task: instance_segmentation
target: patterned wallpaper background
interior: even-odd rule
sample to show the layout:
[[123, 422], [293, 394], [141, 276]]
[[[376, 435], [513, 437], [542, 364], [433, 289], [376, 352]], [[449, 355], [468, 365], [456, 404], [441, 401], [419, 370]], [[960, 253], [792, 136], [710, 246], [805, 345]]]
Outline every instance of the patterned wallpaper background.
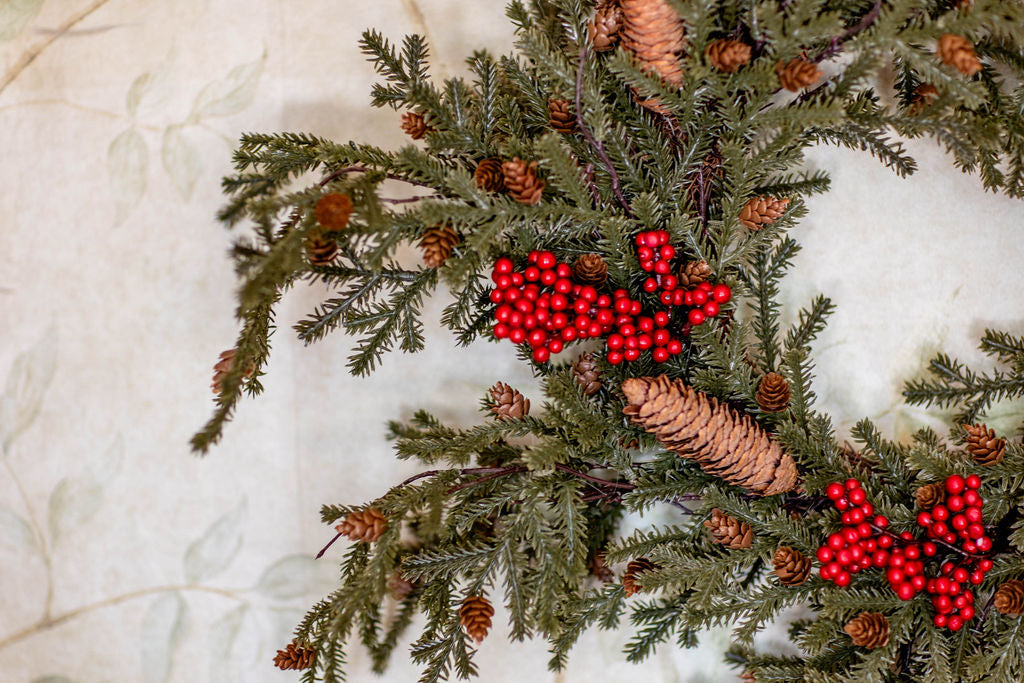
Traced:
[[[411, 31], [426, 33], [437, 56], [435, 74], [459, 74], [463, 56], [479, 46], [505, 53], [513, 42], [500, 0], [304, 0], [0, 0], [0, 429], [0, 679], [17, 683], [296, 681], [269, 665], [304, 609], [333, 586], [338, 547], [318, 562], [310, 559], [334, 533], [317, 522], [321, 502], [362, 502], [415, 471], [392, 458], [383, 423], [424, 406], [449, 419], [473, 420], [478, 397], [498, 378], [529, 392], [534, 386], [507, 346], [481, 343], [460, 351], [439, 327], [428, 328], [428, 349], [418, 356], [390, 356], [376, 376], [356, 380], [344, 372], [349, 341], [337, 336], [305, 350], [287, 331], [320, 293], [297, 290], [285, 300], [264, 397], [244, 404], [221, 445], [206, 459], [190, 456], [186, 441], [213, 408], [208, 387], [216, 354], [233, 344], [233, 276], [226, 255], [230, 237], [213, 219], [234, 141], [240, 132], [287, 129], [390, 146], [406, 144], [395, 113], [366, 105], [374, 74], [355, 46], [363, 28], [377, 27], [394, 40]], [[814, 151], [810, 163], [833, 173], [834, 193], [814, 200], [797, 236], [805, 246], [786, 291], [791, 313], [819, 290], [839, 303], [833, 326], [817, 345], [819, 397], [844, 426], [867, 414], [898, 435], [935, 419], [899, 403], [899, 386], [941, 346], [975, 361], [974, 342], [990, 324], [1021, 332], [1022, 203], [985, 194], [929, 143], [912, 143], [922, 170], [908, 181], [896, 180], [869, 158], [828, 148]], [[629, 634], [593, 633], [581, 643], [567, 673], [547, 673], [544, 643], [508, 644], [500, 620], [477, 659], [486, 681], [722, 681], [734, 676], [718, 662], [728, 631], [708, 633], [698, 651], [663, 651], [639, 668], [617, 654]], [[417, 670], [399, 655], [384, 681], [415, 681]], [[365, 655], [351, 652], [352, 681], [369, 679]], [[782, 635], [768, 631], [760, 645], [781, 649]], [[444, 302], [433, 303], [426, 316], [436, 321]]]

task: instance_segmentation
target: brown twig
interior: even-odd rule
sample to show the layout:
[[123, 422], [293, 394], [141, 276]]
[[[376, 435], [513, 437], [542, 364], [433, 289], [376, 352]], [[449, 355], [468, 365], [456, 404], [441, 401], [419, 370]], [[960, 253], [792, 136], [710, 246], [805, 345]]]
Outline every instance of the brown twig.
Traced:
[[[320, 182], [321, 187], [349, 173], [361, 173], [380, 172], [375, 169], [370, 168], [360, 165], [354, 165], [333, 171]], [[386, 178], [417, 186], [424, 187], [433, 188], [433, 186], [423, 182], [402, 177], [396, 174], [384, 172]]]
[[315, 559], [320, 559], [326, 552], [342, 535], [339, 531], [334, 538], [329, 542], [319, 551], [315, 557]]
[[446, 491], [446, 495], [450, 495], [462, 489], [510, 474], [521, 473], [527, 471], [527, 468], [523, 466], [510, 466], [512, 467], [503, 468], [488, 475], [451, 487]]
[[877, 20], [881, 10], [882, 0], [875, 0], [873, 7], [857, 24], [849, 28], [845, 31], [840, 36], [833, 38], [829, 46], [812, 61], [819, 63], [834, 56], [840, 52], [842, 44], [846, 42], [872, 25]]
[[632, 490], [636, 488], [634, 484], [614, 482], [595, 477], [560, 464], [555, 464], [555, 469], [563, 472], [600, 485], [627, 490]]
[[605, 151], [602, 143], [595, 139], [583, 120], [582, 105], [582, 86], [584, 65], [588, 52], [585, 44], [580, 47], [575, 89], [575, 106], [577, 125], [587, 141], [597, 152], [609, 174], [614, 195], [628, 217], [632, 219], [633, 215], [622, 193], [620, 179], [609, 157]]

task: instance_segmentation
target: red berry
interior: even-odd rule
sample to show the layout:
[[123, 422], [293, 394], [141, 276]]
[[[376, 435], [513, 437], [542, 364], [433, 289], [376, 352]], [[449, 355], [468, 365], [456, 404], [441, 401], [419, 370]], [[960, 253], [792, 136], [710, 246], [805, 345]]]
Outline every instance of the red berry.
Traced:
[[976, 489], [980, 488], [981, 480], [979, 476], [975, 474], [971, 474], [966, 478], [965, 483], [968, 488], [972, 489]]
[[907, 559], [915, 560], [919, 558], [921, 553], [920, 549], [916, 546], [910, 546], [904, 549], [904, 554]]
[[900, 583], [896, 590], [898, 598], [905, 601], [912, 599], [916, 592], [912, 584], [908, 582]]
[[873, 523], [876, 526], [880, 528], [887, 528], [889, 524], [888, 520], [884, 515], [879, 515], [874, 518]]
[[645, 292], [651, 293], [657, 291], [659, 287], [659, 285], [656, 279], [652, 277], [648, 277], [643, 283], [642, 287]]
[[[554, 283], [553, 288], [555, 292], [564, 295], [572, 293], [574, 286], [571, 280], [564, 278], [559, 278]], [[574, 303], [578, 304], [582, 302], [584, 305], [589, 307], [589, 303], [581, 299]]]
[[949, 532], [943, 536], [943, 540], [948, 544], [954, 544], [956, 541], [956, 536], [953, 532]]
[[948, 533], [948, 529], [947, 525], [943, 522], [934, 522], [931, 527], [931, 531], [935, 536], [939, 537], [943, 536]]
[[636, 349], [625, 349], [624, 356], [625, 360], [630, 361], [635, 361], [640, 355], [640, 351]]
[[879, 568], [886, 566], [889, 560], [889, 553], [884, 550], [876, 550], [872, 556], [872, 565]]
[[831, 548], [827, 546], [821, 546], [817, 551], [816, 556], [819, 561], [823, 563], [828, 563], [834, 558], [835, 554]]
[[849, 491], [848, 496], [847, 496], [851, 503], [858, 506], [864, 504], [866, 501], [866, 492], [860, 488], [856, 488]]
[[660, 248], [659, 253], [660, 257], [665, 260], [672, 260], [675, 256], [675, 250], [673, 246], [666, 244]]
[[663, 328], [660, 328], [654, 331], [653, 338], [655, 345], [660, 346], [665, 346], [671, 339], [671, 333], [667, 330]]
[[845, 491], [842, 485], [837, 482], [833, 482], [826, 487], [826, 493], [827, 497], [834, 501], [844, 496]]
[[947, 498], [945, 505], [951, 512], [959, 512], [963, 510], [965, 506], [963, 498], [957, 495], [954, 495]]
[[848, 586], [850, 584], [851, 578], [849, 573], [841, 571], [836, 575], [834, 576], [833, 580], [836, 585], [842, 587]]
[[966, 529], [969, 523], [965, 515], [959, 514], [953, 517], [950, 524], [954, 530], [960, 531]]
[[731, 297], [731, 290], [726, 284], [716, 284], [712, 291], [712, 296], [717, 303], [724, 303], [729, 301]]
[[948, 628], [952, 631], [958, 631], [963, 625], [963, 620], [958, 616], [951, 616], [948, 620]]
[[678, 355], [682, 353], [683, 348], [681, 342], [677, 340], [672, 340], [666, 345], [666, 349], [670, 354], [674, 355]]
[[719, 306], [714, 300], [709, 300], [703, 307], [703, 311], [707, 317], [711, 318], [717, 316], [719, 312]]
[[668, 361], [671, 355], [666, 349], [662, 347], [657, 347], [652, 352], [652, 359], [656, 362], [660, 363], [664, 363]]
[[937, 551], [937, 545], [929, 541], [927, 541], [922, 544], [922, 551], [925, 556], [934, 556]]
[[923, 590], [925, 586], [927, 581], [923, 575], [917, 574], [911, 578], [911, 585], [914, 587], [915, 591], [919, 591]]
[[553, 270], [549, 269], [547, 270], [542, 270], [539, 280], [543, 285], [547, 286], [551, 286], [555, 284], [558, 279], [557, 273]]
[[694, 305], [703, 306], [708, 300], [708, 296], [706, 292], [700, 289], [697, 289], [692, 292], [692, 298]]
[[623, 353], [619, 351], [609, 351], [606, 356], [607, 362], [611, 365], [617, 365], [623, 363]]
[[975, 541], [978, 550], [982, 552], [987, 552], [991, 550], [992, 546], [992, 542], [990, 538], [986, 536], [983, 536]]
[[526, 331], [519, 327], [515, 327], [510, 330], [508, 337], [512, 343], [519, 344], [524, 342], [526, 338]]
[[865, 516], [868, 517], [874, 514], [874, 508], [872, 504], [868, 502], [861, 505], [861, 509]]
[[562, 340], [558, 339], [553, 339], [547, 343], [548, 350], [553, 354], [558, 354], [563, 350], [564, 346]]
[[938, 594], [932, 601], [936, 610], [942, 613], [948, 613], [953, 607], [952, 599], [944, 594]]
[[975, 554], [978, 550], [977, 546], [975, 542], [970, 540], [966, 540], [962, 546], [962, 550], [967, 553]]
[[710, 294], [713, 289], [713, 285], [709, 282], [703, 282], [698, 284], [698, 288]]
[[952, 574], [953, 580], [961, 583], [967, 580], [968, 576], [968, 572], [962, 567], [957, 567]]
[[509, 326], [505, 323], [499, 323], [495, 324], [493, 328], [493, 332], [494, 336], [498, 339], [503, 339], [508, 337], [510, 332]]
[[974, 523], [980, 523], [983, 518], [982, 510], [978, 507], [968, 507], [964, 513], [964, 515], [969, 522]]
[[990, 571], [994, 564], [991, 560], [986, 558], [979, 561], [978, 564], [978, 569], [984, 572]]
[[536, 250], [532, 250], [528, 255], [528, 262], [532, 264], [537, 262], [540, 252]]
[[611, 350], [617, 350], [622, 348], [624, 343], [624, 339], [621, 335], [617, 334], [612, 334], [607, 338], [606, 343], [607, 347]]
[[550, 352], [547, 348], [543, 347], [539, 347], [534, 349], [532, 356], [534, 361], [538, 363], [546, 363], [550, 358]]
[[890, 548], [893, 544], [893, 539], [887, 535], [883, 535], [878, 538], [878, 547], [883, 549]]
[[855, 559], [852, 554], [852, 549], [848, 548], [845, 548], [840, 550], [835, 554], [836, 560], [840, 565], [846, 566], [850, 565], [853, 561]]
[[634, 316], [638, 316], [642, 311], [642, 304], [638, 301], [630, 301], [630, 309], [629, 313]]
[[846, 542], [851, 544], [855, 543], [860, 539], [859, 535], [855, 529], [851, 528], [847, 528], [842, 531], [843, 537], [846, 541]]
[[691, 324], [695, 326], [701, 325], [705, 320], [705, 314], [699, 309], [690, 309], [688, 316], [688, 319]]
[[970, 620], [974, 617], [975, 613], [974, 608], [969, 605], [962, 607], [959, 611], [959, 615], [965, 622]]
[[663, 291], [659, 296], [659, 301], [663, 304], [668, 306], [673, 304], [675, 297], [673, 292], [667, 291]]
[[940, 594], [948, 594], [950, 591], [951, 583], [949, 579], [945, 576], [939, 576], [935, 581], [935, 591]]
[[981, 496], [975, 490], [969, 489], [962, 495], [965, 505], [970, 507], [975, 506], [980, 506], [982, 502]]
[[924, 511], [917, 514], [916, 520], [918, 525], [924, 527], [929, 527], [932, 522], [932, 517], [928, 512]]
[[671, 264], [667, 261], [659, 260], [654, 263], [654, 267], [653, 269], [656, 274], [663, 275], [668, 275], [671, 271]]
[[573, 274], [573, 270], [568, 264], [564, 263], [558, 263], [556, 267], [556, 273], [559, 278], [571, 278]]
[[869, 538], [875, 532], [867, 522], [859, 522], [856, 528], [859, 536], [863, 539]]
[[904, 531], [899, 534], [900, 538], [906, 541], [913, 541], [914, 537], [912, 533], [908, 531]]
[[[687, 306], [691, 306], [694, 304], [693, 295], [692, 291], [683, 291], [683, 304]], [[677, 290], [677, 293], [684, 290]]]
[[494, 265], [494, 270], [496, 273], [507, 274], [512, 272], [514, 268], [512, 260], [506, 257], [502, 257], [497, 260]]
[[853, 478], [849, 478], [843, 483], [847, 491], [851, 491], [862, 488], [858, 479]]
[[543, 330], [535, 329], [528, 334], [527, 339], [531, 346], [538, 347], [544, 345], [547, 340], [547, 335]]
[[895, 567], [890, 567], [886, 573], [886, 577], [890, 584], [898, 584], [904, 580], [905, 576], [904, 572], [900, 569]]
[[834, 502], [834, 505], [838, 510], [843, 511], [848, 509], [850, 505], [848, 499], [844, 496]]
[[947, 616], [942, 614], [936, 614], [933, 618], [934, 625], [938, 628], [942, 628], [946, 626], [947, 622]]
[[963, 477], [957, 474], [955, 474], [948, 477], [945, 482], [945, 488], [948, 493], [953, 494], [959, 494], [965, 490], [965, 481]]
[[971, 584], [975, 585], [979, 585], [984, 579], [984, 573], [980, 571], [975, 571], [970, 573], [968, 577], [967, 577]]
[[[672, 292], [672, 300], [671, 305], [677, 306], [681, 306], [685, 305], [687, 292], [685, 290], [677, 289]], [[691, 302], [692, 305], [692, 299]]]
[[536, 262], [541, 269], [550, 269], [555, 267], [557, 260], [555, 256], [550, 252], [545, 251], [539, 253]]
[[931, 514], [933, 519], [939, 521], [945, 521], [949, 516], [949, 510], [945, 506], [939, 505], [932, 508]]

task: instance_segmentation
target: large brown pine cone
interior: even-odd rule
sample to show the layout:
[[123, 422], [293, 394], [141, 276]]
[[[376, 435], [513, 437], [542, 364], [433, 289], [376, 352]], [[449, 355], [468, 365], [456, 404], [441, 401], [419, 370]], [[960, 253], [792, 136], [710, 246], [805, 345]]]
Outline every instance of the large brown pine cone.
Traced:
[[786, 63], [780, 62], [776, 65], [776, 70], [781, 86], [789, 91], [796, 92], [817, 82], [824, 73], [815, 64], [800, 58], [795, 58]]
[[[219, 360], [215, 365], [211, 388], [215, 396], [219, 396], [222, 392], [224, 379], [230, 371], [234, 363], [234, 358], [236, 354], [236, 349], [230, 349], [222, 352], [219, 356]], [[255, 363], [250, 361], [247, 365], [243, 373], [243, 378], [251, 378], [255, 371]]]
[[993, 604], [996, 610], [1003, 614], [1013, 616], [1019, 616], [1024, 614], [1024, 582], [1017, 580], [1008, 580], [999, 587], [994, 596]]
[[594, 15], [589, 24], [589, 36], [590, 44], [596, 52], [605, 52], [613, 49], [618, 42], [622, 19], [621, 9], [617, 0], [608, 0], [598, 4]]
[[917, 506], [922, 510], [928, 510], [945, 501], [945, 489], [942, 483], [932, 483], [921, 486], [917, 490], [915, 496]]
[[307, 259], [310, 265], [322, 267], [330, 265], [335, 259], [338, 253], [338, 246], [335, 240], [325, 236], [324, 231], [319, 228], [313, 228], [307, 234], [304, 244], [304, 248]]
[[488, 192], [503, 192], [505, 189], [504, 175], [502, 171], [502, 163], [500, 159], [496, 158], [487, 158], [479, 162], [474, 172], [474, 179], [478, 187]]
[[708, 280], [713, 273], [708, 263], [704, 260], [688, 261], [680, 271], [678, 277], [678, 283], [681, 288], [691, 288], [699, 284]]
[[274, 665], [278, 668], [284, 670], [301, 670], [310, 668], [313, 664], [315, 659], [315, 652], [313, 649], [300, 646], [294, 641], [287, 645], [285, 650], [278, 650], [274, 660]]
[[551, 98], [548, 100], [549, 122], [550, 127], [561, 134], [572, 134], [576, 129], [576, 116], [573, 110], [572, 103], [567, 100]]
[[715, 68], [726, 73], [735, 73], [741, 67], [749, 62], [751, 57], [751, 47], [742, 41], [727, 39], [721, 39], [709, 43], [705, 50], [705, 55], [711, 65]]
[[808, 577], [812, 568], [812, 560], [793, 548], [781, 545], [777, 550], [773, 558], [774, 571], [783, 585], [792, 586], [802, 584]]
[[790, 401], [790, 389], [787, 381], [780, 375], [774, 372], [768, 372], [760, 381], [755, 397], [758, 404], [764, 412], [778, 412], [786, 409]]
[[717, 400], [684, 384], [682, 380], [672, 380], [664, 376], [629, 378], [622, 383], [621, 388], [627, 400], [624, 413], [658, 439], [661, 443], [682, 457], [695, 460], [704, 471], [756, 494], [767, 496], [792, 490], [796, 484], [798, 473], [794, 459], [782, 450], [756, 422]]
[[868, 649], [873, 649], [887, 645], [889, 641], [890, 631], [889, 623], [883, 614], [875, 612], [863, 612], [845, 625], [844, 629], [851, 638], [854, 645]]
[[593, 354], [584, 354], [577, 359], [573, 366], [573, 373], [576, 380], [585, 395], [590, 396], [598, 392], [602, 386], [601, 377]]
[[996, 437], [994, 430], [987, 428], [986, 424], [976, 425], [966, 425], [962, 425], [967, 433], [966, 448], [978, 464], [985, 466], [996, 465], [1002, 461], [1006, 445], [1005, 440]]
[[326, 231], [340, 231], [346, 229], [353, 210], [353, 204], [349, 196], [341, 193], [331, 193], [323, 196], [319, 199], [315, 207], [315, 216], [319, 225]]
[[538, 165], [535, 161], [528, 164], [517, 157], [502, 163], [505, 185], [508, 192], [517, 202], [528, 205], [540, 203], [546, 183], [538, 177], [537, 170]]
[[335, 527], [336, 531], [354, 541], [358, 542], [371, 543], [378, 540], [388, 526], [387, 518], [379, 511], [372, 507], [364, 510], [350, 513], [343, 522]]
[[621, 35], [622, 45], [632, 52], [643, 70], [658, 74], [666, 84], [675, 87], [681, 86], [683, 79], [683, 71], [680, 60], [686, 44], [685, 31], [682, 19], [667, 0], [621, 0], [623, 25]]
[[774, 223], [783, 215], [790, 200], [787, 198], [779, 199], [771, 197], [753, 197], [746, 203], [739, 216], [740, 223], [752, 230], [757, 230], [764, 226]]
[[401, 124], [401, 129], [414, 140], [419, 140], [434, 130], [427, 123], [423, 115], [416, 112], [406, 112], [402, 115]]
[[725, 546], [731, 549], [743, 549], [750, 548], [753, 542], [754, 536], [752, 529], [749, 524], [727, 515], [718, 508], [713, 508], [711, 519], [705, 521], [704, 525], [708, 530], [714, 542]]
[[438, 268], [443, 266], [460, 240], [459, 235], [450, 226], [435, 226], [425, 230], [421, 238], [419, 245], [423, 253], [424, 264], [429, 268]]
[[486, 637], [491, 626], [491, 618], [494, 614], [494, 608], [486, 598], [479, 596], [470, 596], [465, 599], [459, 610], [460, 623], [470, 637], [478, 644]]
[[937, 54], [942, 62], [953, 67], [965, 75], [972, 76], [982, 70], [982, 65], [978, 57], [973, 44], [965, 38], [954, 34], [944, 34], [939, 39], [937, 47]]
[[499, 381], [489, 389], [489, 393], [492, 403], [491, 411], [500, 419], [506, 420], [513, 419], [520, 419], [529, 414], [530, 401], [517, 390]]
[[644, 590], [637, 582], [637, 579], [640, 574], [657, 569], [656, 565], [646, 558], [641, 557], [629, 562], [623, 575], [622, 582], [627, 597]]

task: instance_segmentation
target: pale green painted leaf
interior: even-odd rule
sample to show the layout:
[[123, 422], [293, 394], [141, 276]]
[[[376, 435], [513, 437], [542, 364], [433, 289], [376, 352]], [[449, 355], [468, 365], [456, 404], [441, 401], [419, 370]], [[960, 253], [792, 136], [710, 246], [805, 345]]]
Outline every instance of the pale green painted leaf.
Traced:
[[246, 503], [244, 499], [236, 508], [213, 523], [201, 537], [190, 545], [184, 557], [184, 571], [186, 579], [190, 584], [201, 582], [218, 574], [229, 565], [242, 544], [243, 529], [246, 513]]
[[189, 141], [186, 134], [185, 125], [174, 125], [167, 128], [163, 136], [161, 156], [164, 168], [185, 200], [190, 199], [197, 179], [201, 171], [202, 164], [200, 155], [194, 144]]
[[305, 555], [291, 555], [280, 559], [265, 570], [257, 586], [257, 590], [262, 594], [276, 600], [288, 600], [300, 597], [310, 592], [317, 582], [320, 571], [320, 565], [312, 558]]
[[76, 683], [71, 679], [61, 675], [49, 675], [33, 679], [30, 683]]
[[255, 637], [257, 653], [259, 649], [258, 637], [249, 604], [242, 604], [227, 613], [211, 626], [208, 637], [210, 658], [210, 680], [226, 683], [249, 680], [243, 674], [252, 658], [252, 653]]
[[20, 516], [5, 507], [0, 507], [0, 545], [7, 546], [15, 549], [38, 548], [36, 537], [28, 523]]
[[63, 478], [52, 492], [49, 501], [49, 519], [50, 533], [54, 543], [60, 538], [67, 535], [86, 522], [97, 512], [102, 502], [104, 484], [119, 471], [123, 460], [124, 443], [122, 436], [118, 435], [111, 447], [103, 454], [97, 458], [80, 474]]
[[129, 128], [112, 141], [108, 149], [108, 171], [112, 188], [117, 205], [117, 224], [121, 223], [139, 203], [146, 191], [149, 156], [149, 151], [143, 136], [134, 128]]
[[9, 372], [4, 393], [0, 400], [0, 432], [4, 454], [8, 451], [11, 442], [20, 434], [30, 427], [38, 415], [45, 392], [53, 378], [55, 369], [57, 342], [57, 329], [52, 325], [33, 348], [19, 355], [15, 360]]
[[266, 52], [257, 61], [235, 67], [226, 78], [207, 84], [196, 98], [190, 120], [197, 121], [203, 118], [233, 115], [245, 109], [253, 101], [259, 80], [262, 74], [266, 57]]
[[33, 18], [38, 14], [44, 4], [44, 0], [0, 0], [0, 41], [9, 40], [19, 35]]
[[137, 77], [133, 82], [130, 87], [126, 97], [126, 106], [129, 116], [133, 117], [137, 114], [138, 108], [142, 100], [152, 86], [156, 79], [152, 72], [146, 72]]
[[141, 653], [143, 674], [147, 683], [163, 683], [170, 677], [175, 653], [187, 629], [188, 616], [186, 603], [178, 592], [171, 592], [155, 600], [148, 609], [143, 619], [141, 631]]

